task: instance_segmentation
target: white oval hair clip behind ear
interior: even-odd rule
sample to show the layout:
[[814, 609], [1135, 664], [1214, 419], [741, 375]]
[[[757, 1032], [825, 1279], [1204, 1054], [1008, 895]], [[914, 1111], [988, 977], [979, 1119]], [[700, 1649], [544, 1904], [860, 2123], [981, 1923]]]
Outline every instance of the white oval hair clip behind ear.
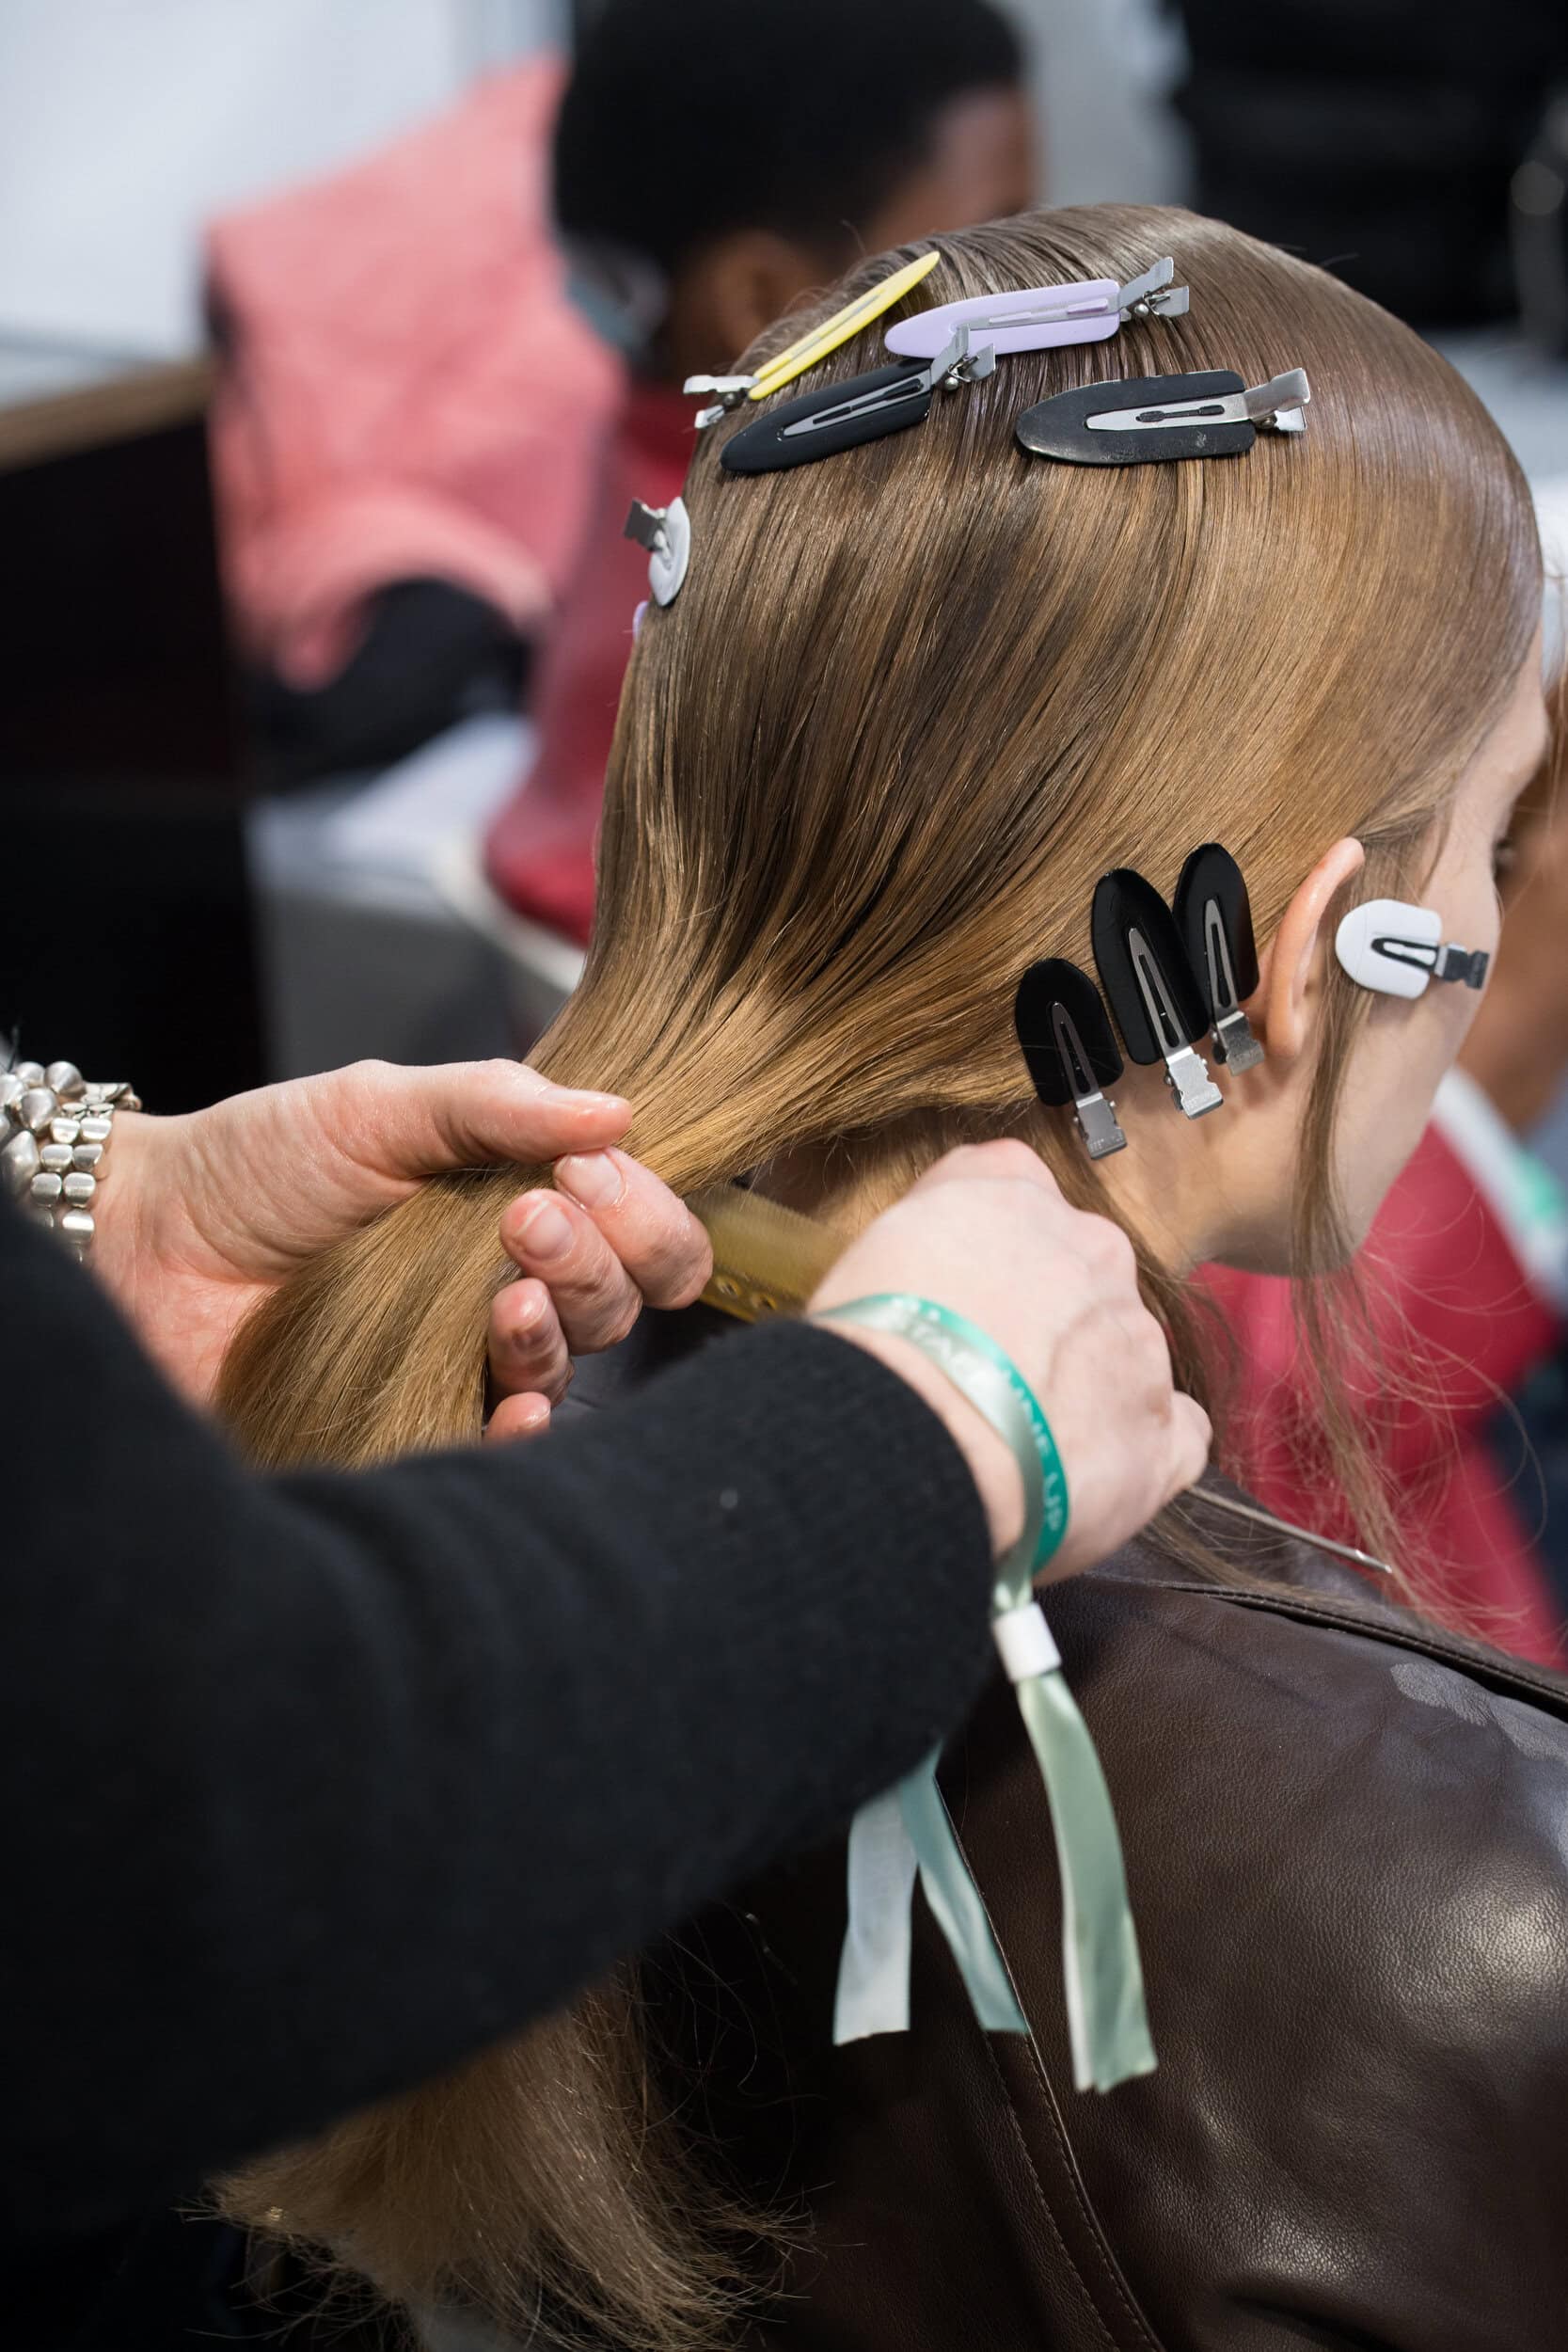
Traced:
[[1340, 965], [1352, 979], [1370, 991], [1412, 999], [1420, 997], [1432, 979], [1463, 984], [1477, 990], [1483, 987], [1490, 959], [1487, 951], [1470, 951], [1456, 944], [1442, 942], [1442, 920], [1436, 911], [1389, 899], [1378, 899], [1353, 909], [1342, 918], [1336, 934], [1336, 952]]
[[671, 604], [678, 594], [689, 570], [691, 538], [689, 518], [682, 499], [678, 497], [666, 508], [655, 509], [639, 501], [633, 501], [623, 534], [649, 550], [649, 584], [653, 599], [663, 608]]

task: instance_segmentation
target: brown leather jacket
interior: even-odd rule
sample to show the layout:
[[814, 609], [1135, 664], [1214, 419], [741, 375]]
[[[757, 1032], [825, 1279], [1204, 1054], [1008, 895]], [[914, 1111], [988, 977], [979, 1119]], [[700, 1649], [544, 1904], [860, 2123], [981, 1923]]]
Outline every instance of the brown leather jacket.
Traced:
[[1270, 1549], [1255, 1565], [1286, 1589], [1244, 1594], [1196, 1581], [1143, 1543], [1049, 1596], [1049, 1616], [1117, 1804], [1160, 2069], [1103, 2097], [1072, 2090], [1061, 1989], [1058, 1890], [1048, 1810], [1009, 1690], [998, 1679], [946, 1757], [943, 1790], [1032, 2027], [1030, 2038], [982, 2035], [942, 1941], [917, 1900], [911, 2032], [832, 2050], [830, 2018], [844, 1907], [842, 1848], [784, 1870], [683, 1940], [677, 2026], [704, 2083], [705, 2115], [749, 2192], [803, 2202], [811, 2227], [758, 2342], [816, 2352], [1297, 2352], [1309, 2344], [1370, 2352], [1541, 2352], [1568, 2344], [1568, 1682], [1444, 1636], [1377, 1602], [1359, 1579], [1307, 1548]]

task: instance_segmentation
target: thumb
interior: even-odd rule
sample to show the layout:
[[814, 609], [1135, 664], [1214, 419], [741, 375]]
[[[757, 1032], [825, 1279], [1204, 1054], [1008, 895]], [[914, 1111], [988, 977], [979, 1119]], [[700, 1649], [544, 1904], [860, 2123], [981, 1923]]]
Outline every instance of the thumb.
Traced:
[[597, 1150], [617, 1141], [631, 1124], [631, 1106], [617, 1096], [559, 1087], [526, 1064], [499, 1058], [483, 1061], [407, 1068], [374, 1062], [360, 1063], [316, 1081], [326, 1098], [319, 1104], [346, 1155], [385, 1179], [415, 1179], [462, 1168], [550, 1162], [570, 1152]]

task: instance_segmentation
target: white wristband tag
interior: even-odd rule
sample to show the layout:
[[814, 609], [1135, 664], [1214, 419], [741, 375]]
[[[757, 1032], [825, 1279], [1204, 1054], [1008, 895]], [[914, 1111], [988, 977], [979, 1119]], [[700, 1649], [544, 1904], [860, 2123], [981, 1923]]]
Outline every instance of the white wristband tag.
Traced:
[[1005, 1670], [1011, 1684], [1022, 1684], [1060, 1667], [1060, 1655], [1038, 1603], [1032, 1600], [1021, 1608], [996, 1615], [992, 1620], [992, 1635]]

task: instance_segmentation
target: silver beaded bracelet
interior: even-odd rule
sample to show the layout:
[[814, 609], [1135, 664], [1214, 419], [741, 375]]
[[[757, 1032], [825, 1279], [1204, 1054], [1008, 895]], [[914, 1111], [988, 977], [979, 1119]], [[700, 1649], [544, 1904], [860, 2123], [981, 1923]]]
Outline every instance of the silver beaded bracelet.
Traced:
[[141, 1109], [142, 1104], [126, 1082], [87, 1082], [73, 1064], [61, 1060], [47, 1066], [24, 1060], [0, 1070], [0, 1181], [38, 1221], [56, 1232], [79, 1259], [86, 1256], [96, 1232], [95, 1209], [117, 1111]]

